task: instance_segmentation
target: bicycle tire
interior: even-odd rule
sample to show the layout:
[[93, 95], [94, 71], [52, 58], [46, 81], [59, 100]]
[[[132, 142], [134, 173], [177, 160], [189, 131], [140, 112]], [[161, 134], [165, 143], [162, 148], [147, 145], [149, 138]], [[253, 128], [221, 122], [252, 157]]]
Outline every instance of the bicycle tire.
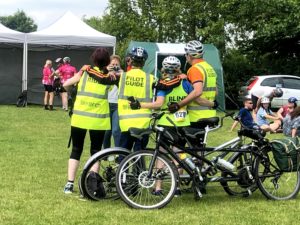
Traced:
[[[234, 171], [231, 171], [238, 177], [238, 181], [221, 181], [220, 183], [227, 194], [231, 196], [238, 196], [247, 197], [251, 195], [257, 188], [257, 187], [253, 173], [253, 165], [251, 165], [250, 161], [251, 153], [244, 153], [240, 152], [232, 156], [228, 161], [234, 165], [235, 167]], [[231, 175], [225, 171], [224, 171], [221, 176], [225, 178], [229, 177]]]
[[[115, 148], [110, 148], [102, 150], [90, 157], [86, 163], [79, 179], [79, 189], [82, 196], [87, 198], [91, 200], [98, 201], [104, 199], [118, 199], [118, 194], [116, 190], [115, 184], [115, 180], [116, 170], [121, 160], [125, 158], [130, 152], [129, 150], [122, 148], [117, 147]], [[105, 191], [105, 196], [100, 196], [89, 188], [88, 183], [88, 178], [92, 170], [91, 169], [98, 163], [99, 170], [97, 171], [102, 179], [102, 183]]]
[[257, 156], [255, 160], [255, 174], [257, 182], [258, 187], [264, 196], [269, 199], [276, 200], [286, 200], [291, 199], [296, 197], [299, 191], [300, 187], [300, 171], [292, 172], [286, 172], [280, 171], [275, 160], [270, 146], [267, 146], [262, 149], [263, 156]]
[[[116, 181], [117, 190], [122, 200], [131, 207], [141, 209], [149, 209], [162, 208], [170, 202], [174, 196], [178, 180], [178, 173], [173, 163], [165, 156], [161, 154], [158, 155], [157, 159], [162, 161], [165, 167], [159, 168], [157, 167], [155, 162], [152, 175], [150, 178], [147, 177], [148, 173], [149, 165], [154, 154], [154, 151], [146, 150], [140, 150], [142, 151], [135, 152], [127, 156], [121, 163], [117, 170]], [[153, 192], [157, 181], [161, 180], [163, 187], [163, 195], [154, 195]], [[140, 166], [140, 162], [144, 162], [142, 166]]]

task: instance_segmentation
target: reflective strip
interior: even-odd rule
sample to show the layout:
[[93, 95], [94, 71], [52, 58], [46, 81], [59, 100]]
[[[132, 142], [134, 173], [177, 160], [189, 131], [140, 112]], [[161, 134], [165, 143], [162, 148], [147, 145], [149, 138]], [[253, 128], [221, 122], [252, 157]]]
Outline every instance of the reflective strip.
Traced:
[[[144, 98], [136, 98], [138, 101], [143, 102], [152, 102], [152, 99], [150, 97], [150, 88], [152, 88], [150, 84], [150, 74], [146, 74], [146, 85], [145, 83], [146, 89], [146, 97]], [[122, 77], [121, 84], [119, 88], [119, 94], [118, 98], [120, 99], [127, 100], [127, 98], [130, 96], [125, 96], [124, 93], [126, 77], [126, 74], [125, 71]]]
[[203, 70], [205, 77], [204, 83], [203, 86], [203, 91], [216, 91], [217, 89], [217, 87], [207, 87], [207, 80], [208, 78], [207, 73], [205, 69], [202, 65], [198, 64], [196, 64], [196, 66]]
[[83, 79], [82, 84], [80, 88], [81, 90], [79, 91], [83, 92], [84, 92], [84, 91], [88, 77], [87, 73], [86, 71], [83, 75]]
[[83, 76], [83, 79], [82, 84], [80, 88], [80, 92], [79, 90], [77, 94], [79, 96], [92, 97], [102, 99], [107, 99], [108, 97], [109, 87], [111, 87], [107, 85], [106, 88], [105, 93], [104, 95], [100, 95], [95, 93], [90, 92], [86, 92], [85, 90], [88, 78], [88, 75], [86, 71]]
[[[125, 86], [126, 76], [126, 72], [124, 72], [121, 77], [122, 78], [120, 83], [122, 84], [119, 86], [119, 94], [118, 98], [121, 99], [125, 99], [124, 92]], [[126, 98], [127, 100], [128, 95]]]
[[202, 106], [187, 106], [187, 110], [210, 110], [210, 107]]
[[108, 95], [107, 94], [103, 95], [100, 95], [95, 93], [87, 92], [83, 92], [81, 91], [77, 93], [77, 96], [79, 96], [92, 97], [102, 99], [107, 99]]
[[124, 119], [128, 119], [143, 118], [151, 118], [151, 114], [129, 114], [127, 115], [119, 115], [119, 119], [121, 120]]
[[85, 116], [95, 118], [109, 118], [110, 116], [110, 114], [109, 113], [105, 114], [100, 114], [87, 112], [76, 110], [74, 110], [73, 113], [74, 114], [82, 116]]

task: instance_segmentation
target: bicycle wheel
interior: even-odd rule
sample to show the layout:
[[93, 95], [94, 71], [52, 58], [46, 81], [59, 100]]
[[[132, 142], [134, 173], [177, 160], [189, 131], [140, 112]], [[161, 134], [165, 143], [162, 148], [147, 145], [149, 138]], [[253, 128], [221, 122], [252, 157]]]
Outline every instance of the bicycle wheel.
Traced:
[[270, 146], [269, 146], [262, 149], [263, 156], [257, 156], [255, 160], [255, 174], [258, 186], [260, 190], [267, 198], [275, 200], [287, 200], [296, 197], [299, 191], [300, 187], [300, 171], [292, 172], [286, 172], [280, 171], [275, 160]]
[[[148, 177], [148, 173], [152, 159], [155, 151], [143, 150], [131, 154], [122, 161], [117, 171], [116, 181], [117, 190], [121, 198], [125, 203], [134, 208], [149, 209], [162, 208], [170, 202], [174, 196], [177, 185], [178, 174], [171, 161], [166, 156], [159, 154], [153, 165], [153, 171], [150, 177]], [[162, 186], [162, 192], [158, 195], [152, 192], [158, 184]]]
[[[100, 151], [92, 156], [85, 165], [82, 173], [79, 180], [79, 189], [82, 195], [88, 199], [97, 201], [103, 199], [118, 198], [118, 194], [116, 190], [115, 181], [115, 177], [117, 168], [119, 164], [130, 152], [129, 150], [122, 148], [109, 148]], [[91, 187], [91, 179], [95, 179], [94, 175], [96, 171], [98, 178], [99, 176], [98, 186], [100, 182], [101, 187], [98, 191]]]
[[[231, 173], [227, 172], [226, 171], [222, 172], [222, 176], [225, 180], [220, 182], [223, 187], [224, 191], [229, 195], [234, 196], [240, 196], [247, 197], [253, 193], [257, 188], [257, 187], [253, 173], [253, 167], [251, 159], [251, 153], [241, 152], [237, 153], [235, 153], [228, 161], [234, 165], [234, 170], [230, 172]], [[234, 177], [237, 179], [234, 181], [226, 181], [226, 178], [230, 178], [230, 177]]]

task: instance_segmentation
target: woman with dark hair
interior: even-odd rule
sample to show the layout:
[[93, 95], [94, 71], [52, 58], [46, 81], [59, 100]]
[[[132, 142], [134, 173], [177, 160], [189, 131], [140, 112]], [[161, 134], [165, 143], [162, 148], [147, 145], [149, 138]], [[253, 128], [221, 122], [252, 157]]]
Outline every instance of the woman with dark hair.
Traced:
[[[68, 194], [73, 192], [74, 182], [79, 164], [84, 145], [84, 141], [87, 130], [89, 131], [90, 139], [91, 140], [90, 153], [92, 155], [100, 151], [104, 137], [105, 131], [111, 129], [109, 106], [107, 97], [108, 95], [109, 86], [104, 84], [106, 80], [111, 80], [106, 69], [110, 62], [110, 56], [108, 51], [104, 48], [97, 48], [90, 57], [94, 65], [95, 66], [83, 66], [80, 71], [64, 83], [64, 87], [68, 88], [73, 85], [77, 84], [77, 93], [72, 116], [71, 119], [71, 128], [72, 150], [68, 163], [68, 181], [64, 188], [64, 193]], [[98, 168], [92, 168], [93, 172], [98, 172]]]
[[284, 135], [293, 137], [300, 136], [300, 129], [299, 131], [300, 125], [300, 106], [297, 106], [294, 110], [287, 115], [283, 120], [283, 131]]

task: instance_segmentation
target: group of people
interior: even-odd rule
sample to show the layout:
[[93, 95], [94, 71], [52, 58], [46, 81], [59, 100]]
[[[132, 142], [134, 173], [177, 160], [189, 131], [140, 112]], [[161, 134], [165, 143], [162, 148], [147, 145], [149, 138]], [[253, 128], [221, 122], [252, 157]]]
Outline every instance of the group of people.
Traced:
[[51, 60], [47, 59], [43, 68], [43, 77], [42, 82], [44, 86], [44, 109], [46, 110], [50, 110], [50, 111], [54, 110], [53, 106], [54, 96], [54, 92], [59, 92], [57, 93], [61, 96], [62, 102], [62, 106], [63, 110], [68, 111], [68, 95], [67, 91], [63, 88], [63, 84], [69, 79], [75, 75], [73, 74], [77, 73], [77, 71], [75, 67], [70, 64], [71, 60], [70, 57], [66, 57], [62, 58], [57, 58], [55, 61], [57, 65], [56, 64], [56, 69], [53, 68]]
[[[90, 150], [91, 156], [100, 150], [103, 144], [106, 148], [109, 144], [104, 143], [105, 135], [111, 130], [114, 137], [115, 146], [117, 146], [136, 151], [145, 148], [149, 142], [147, 134], [140, 140], [130, 136], [129, 128], [148, 128], [151, 118], [152, 109], [167, 108], [171, 115], [170, 117], [177, 126], [197, 126], [197, 121], [201, 118], [207, 118], [216, 116], [216, 108], [218, 104], [215, 99], [217, 94], [216, 73], [212, 66], [203, 59], [204, 50], [201, 42], [195, 40], [187, 43], [184, 50], [187, 63], [192, 65], [185, 75], [180, 71], [181, 61], [176, 56], [168, 56], [162, 61], [161, 78], [157, 81], [153, 75], [143, 71], [143, 67], [148, 57], [147, 51], [141, 47], [133, 47], [126, 61], [131, 64], [127, 66], [126, 72], [120, 68], [120, 58], [116, 56], [110, 56], [106, 48], [99, 48], [94, 51], [91, 57], [94, 65], [85, 65], [71, 78], [64, 83], [63, 87], [67, 90], [75, 84], [77, 88], [77, 94], [71, 119], [71, 129], [72, 149], [68, 163], [68, 180], [64, 188], [66, 194], [73, 192], [75, 179], [83, 149], [86, 132], [89, 131], [91, 143]], [[159, 126], [173, 126], [164, 115], [159, 122]], [[159, 186], [157, 186], [153, 193], [160, 193]], [[98, 172], [99, 168], [92, 168], [93, 172]]]
[[[248, 128], [253, 129], [260, 129], [266, 132], [276, 133], [283, 132], [284, 135], [288, 136], [295, 137], [300, 135], [300, 106], [297, 106], [297, 102], [298, 100], [294, 97], [290, 97], [287, 104], [281, 107], [276, 113], [271, 110], [271, 102], [274, 97], [280, 97], [284, 94], [281, 88], [275, 88], [267, 93], [263, 93], [260, 95], [256, 95], [256, 92], [252, 93], [252, 96], [244, 99], [244, 107], [239, 111], [238, 116], [243, 125]], [[239, 121], [235, 121], [231, 127], [231, 131], [235, 128]], [[265, 92], [262, 89], [261, 92]]]

